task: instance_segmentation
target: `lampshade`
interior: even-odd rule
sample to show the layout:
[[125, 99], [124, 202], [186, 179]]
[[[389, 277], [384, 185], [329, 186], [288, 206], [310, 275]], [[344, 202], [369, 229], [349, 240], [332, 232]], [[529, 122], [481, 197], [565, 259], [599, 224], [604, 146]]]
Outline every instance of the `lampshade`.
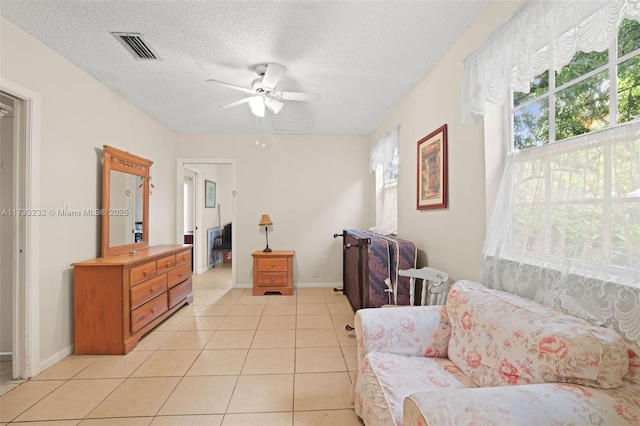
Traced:
[[262, 226], [273, 225], [273, 223], [268, 214], [263, 214], [260, 221], [259, 226]]

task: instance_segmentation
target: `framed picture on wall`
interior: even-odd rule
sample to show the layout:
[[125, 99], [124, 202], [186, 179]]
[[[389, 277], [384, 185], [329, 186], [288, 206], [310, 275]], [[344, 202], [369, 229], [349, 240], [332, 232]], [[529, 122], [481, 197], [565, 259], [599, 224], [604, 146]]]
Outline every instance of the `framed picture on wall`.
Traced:
[[425, 137], [418, 141], [417, 146], [417, 209], [421, 210], [447, 208], [447, 125], [445, 124]]
[[216, 183], [211, 181], [205, 180], [205, 208], [215, 208], [216, 204]]

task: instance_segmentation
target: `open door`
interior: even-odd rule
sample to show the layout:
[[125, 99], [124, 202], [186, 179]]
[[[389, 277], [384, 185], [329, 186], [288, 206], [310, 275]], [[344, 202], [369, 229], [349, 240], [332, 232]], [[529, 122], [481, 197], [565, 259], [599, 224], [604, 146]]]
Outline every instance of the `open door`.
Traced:
[[184, 244], [193, 244], [192, 261], [192, 272], [196, 274], [200, 273], [201, 269], [201, 263], [199, 254], [202, 249], [201, 245], [203, 240], [201, 236], [199, 222], [199, 208], [200, 208], [196, 194], [198, 193], [199, 181], [199, 170], [191, 166], [185, 165], [183, 169], [183, 176], [184, 180], [183, 187], [183, 214]]

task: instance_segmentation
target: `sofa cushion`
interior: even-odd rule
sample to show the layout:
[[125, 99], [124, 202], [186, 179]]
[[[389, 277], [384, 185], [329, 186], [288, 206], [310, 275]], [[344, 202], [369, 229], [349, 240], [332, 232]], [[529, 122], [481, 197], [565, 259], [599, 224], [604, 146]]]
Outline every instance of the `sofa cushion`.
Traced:
[[517, 385], [550, 382], [567, 382], [606, 388], [619, 387], [628, 368], [628, 355], [623, 339], [614, 331], [593, 325], [585, 321], [513, 294], [486, 288], [480, 284], [467, 281], [458, 281], [451, 289], [447, 303], [452, 332], [448, 349], [449, 358], [479, 386]]
[[510, 425], [640, 425], [640, 387], [628, 382], [620, 387], [606, 390], [571, 384], [539, 384], [510, 387], [492, 387], [469, 389], [461, 389], [443, 392], [435, 399], [428, 393], [417, 393], [410, 396], [404, 402], [404, 426], [431, 425], [467, 425], [474, 424], [506, 426]]
[[414, 393], [422, 391], [436, 392], [433, 397], [437, 399], [437, 393], [447, 389], [457, 389], [476, 386], [473, 382], [463, 375], [457, 367], [447, 359], [400, 355], [381, 352], [369, 352], [359, 367], [356, 385], [356, 398], [355, 402], [356, 414], [361, 417], [366, 425], [376, 425], [383, 426], [392, 425], [401, 426], [403, 422], [402, 408], [404, 398]]
[[640, 384], [640, 346], [633, 344], [628, 344], [629, 369], [623, 379], [631, 382], [636, 384]]

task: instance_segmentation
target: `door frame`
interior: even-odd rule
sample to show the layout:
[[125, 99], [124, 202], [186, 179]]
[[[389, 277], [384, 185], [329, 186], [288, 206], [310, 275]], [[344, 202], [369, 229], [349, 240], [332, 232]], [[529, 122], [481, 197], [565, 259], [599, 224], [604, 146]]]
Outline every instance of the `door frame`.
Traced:
[[[202, 268], [202, 261], [201, 256], [198, 255], [202, 243], [202, 239], [200, 234], [201, 226], [201, 214], [202, 202], [200, 197], [196, 197], [200, 189], [200, 176], [201, 170], [195, 167], [191, 164], [184, 164], [183, 169], [183, 177], [184, 175], [184, 170], [194, 173], [193, 192], [194, 197], [193, 201], [194, 215], [193, 213], [194, 227], [194, 245], [192, 254], [194, 257], [194, 273], [199, 274]], [[181, 217], [184, 217], [184, 210], [183, 208]], [[184, 191], [182, 196], [184, 201]], [[183, 223], [183, 230], [184, 228], [184, 221]]]
[[[177, 241], [183, 241], [184, 223], [184, 202], [184, 187], [183, 168], [190, 166], [194, 168], [199, 164], [226, 165], [231, 165], [232, 183], [234, 193], [237, 184], [236, 175], [236, 159], [197, 158], [177, 158], [176, 189], [176, 200], [182, 200], [176, 203], [176, 221], [177, 227], [176, 231]], [[194, 234], [194, 239], [198, 239], [206, 245], [205, 230], [202, 229], [201, 222], [202, 197], [198, 196], [199, 186], [196, 184], [196, 223], [198, 227], [197, 235]], [[236, 287], [237, 262], [232, 262], [232, 288]], [[232, 223], [236, 224], [236, 198], [235, 194], [232, 198]], [[237, 226], [232, 226], [232, 241], [236, 241]], [[232, 258], [235, 258], [235, 245], [232, 248]], [[200, 270], [196, 269], [195, 273], [200, 273]], [[194, 253], [197, 251], [194, 246]], [[195, 256], [201, 257], [196, 253]], [[201, 270], [206, 272], [206, 269]]]
[[[16, 230], [13, 243], [15, 256], [12, 266], [15, 278], [13, 282], [13, 316], [12, 359], [13, 377], [25, 379], [35, 376], [40, 372], [40, 339], [39, 326], [40, 319], [39, 310], [40, 306], [39, 265], [39, 217], [26, 215], [16, 217]], [[40, 169], [41, 117], [42, 106], [41, 95], [3, 77], [0, 81], [0, 90], [20, 100], [14, 109], [17, 124], [14, 139], [14, 165], [16, 172], [13, 184], [15, 208], [35, 210], [39, 208]]]

